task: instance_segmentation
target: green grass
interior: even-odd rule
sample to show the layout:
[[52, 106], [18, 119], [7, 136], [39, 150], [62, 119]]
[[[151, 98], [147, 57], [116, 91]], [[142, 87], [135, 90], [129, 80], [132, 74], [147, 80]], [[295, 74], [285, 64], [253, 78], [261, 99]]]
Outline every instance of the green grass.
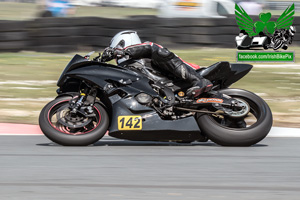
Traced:
[[[19, 53], [0, 53], [0, 122], [5, 122], [28, 123], [37, 124], [38, 114], [44, 105], [56, 96], [56, 82], [65, 66], [73, 56], [73, 53], [59, 54], [28, 52], [21, 52]], [[250, 73], [231, 87], [245, 89], [259, 94], [267, 101], [275, 115], [275, 121], [277, 125], [292, 126], [299, 126], [300, 113], [298, 114], [300, 110], [300, 70], [287, 68], [262, 68], [254, 67]], [[174, 52], [185, 60], [194, 63], [204, 66], [207, 66], [219, 61], [226, 61], [235, 62], [236, 49], [202, 48], [204, 49], [197, 49], [185, 50], [173, 49]], [[300, 48], [292, 48], [298, 53]]]
[[26, 20], [30, 19], [35, 18], [40, 9], [37, 4], [27, 3], [14, 3], [4, 2], [0, 2], [0, 20]]

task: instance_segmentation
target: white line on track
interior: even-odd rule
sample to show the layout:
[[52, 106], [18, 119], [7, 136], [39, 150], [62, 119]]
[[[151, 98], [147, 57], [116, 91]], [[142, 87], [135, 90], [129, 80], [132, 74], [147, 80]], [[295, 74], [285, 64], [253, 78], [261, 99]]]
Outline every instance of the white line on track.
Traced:
[[268, 137], [300, 137], [300, 128], [293, 128], [277, 127], [272, 127], [272, 128], [269, 134], [268, 133]]

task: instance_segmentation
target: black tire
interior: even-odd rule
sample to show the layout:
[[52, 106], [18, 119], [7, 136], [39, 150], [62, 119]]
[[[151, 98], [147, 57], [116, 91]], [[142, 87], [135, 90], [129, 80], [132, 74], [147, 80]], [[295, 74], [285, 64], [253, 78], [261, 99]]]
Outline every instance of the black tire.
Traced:
[[197, 120], [200, 128], [203, 133], [206, 134], [209, 139], [218, 144], [224, 146], [249, 146], [253, 145], [257, 143], [266, 137], [270, 130], [273, 122], [271, 110], [265, 101], [258, 96], [251, 92], [245, 90], [237, 89], [224, 89], [219, 92], [229, 95], [229, 96], [245, 100], [249, 104], [250, 108], [250, 112], [253, 113], [256, 118], [256, 122], [249, 126], [241, 128], [227, 127], [219, 123], [217, 119], [211, 116], [207, 115], [197, 115]]
[[86, 146], [94, 143], [101, 139], [105, 134], [108, 128], [109, 124], [109, 118], [107, 113], [105, 109], [99, 103], [95, 103], [93, 109], [96, 115], [91, 123], [85, 127], [84, 126], [84, 131], [73, 133], [75, 132], [68, 132], [67, 128], [58, 123], [52, 124], [52, 117], [56, 114], [55, 111], [62, 107], [67, 105], [69, 101], [72, 97], [66, 96], [64, 97], [59, 97], [52, 101], [47, 104], [42, 110], [39, 117], [39, 124], [41, 129], [45, 136], [54, 142], [66, 146]]
[[285, 44], [282, 48], [283, 50], [287, 50], [288, 48], [287, 44], [286, 46]]

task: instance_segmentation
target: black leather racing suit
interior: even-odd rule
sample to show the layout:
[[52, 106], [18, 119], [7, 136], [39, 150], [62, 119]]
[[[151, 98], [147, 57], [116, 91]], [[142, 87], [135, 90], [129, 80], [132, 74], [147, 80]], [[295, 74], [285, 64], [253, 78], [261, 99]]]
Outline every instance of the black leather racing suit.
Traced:
[[[193, 87], [189, 89], [187, 93], [192, 92], [194, 96], [197, 96], [203, 92], [206, 92], [211, 89], [212, 83], [208, 80], [204, 78], [196, 72], [193, 68], [196, 65], [192, 65], [185, 62], [180, 58], [166, 48], [154, 43], [150, 42], [129, 46], [121, 50], [123, 54], [122, 56], [129, 56], [130, 59], [138, 59], [147, 58], [151, 59], [151, 63], [157, 67], [155, 69], [160, 68], [164, 71], [170, 72], [172, 74], [176, 77], [186, 81]], [[196, 89], [198, 90], [195, 93], [194, 90]]]

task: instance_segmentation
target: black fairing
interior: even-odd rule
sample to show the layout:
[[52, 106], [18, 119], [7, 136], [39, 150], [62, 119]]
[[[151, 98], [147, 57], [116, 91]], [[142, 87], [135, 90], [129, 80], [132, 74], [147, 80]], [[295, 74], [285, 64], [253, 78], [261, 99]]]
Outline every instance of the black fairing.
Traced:
[[124, 68], [113, 65], [92, 61], [90, 61], [79, 55], [75, 55], [66, 67], [58, 81], [57, 84], [60, 88], [64, 84], [67, 79], [71, 77], [83, 79], [86, 78], [101, 87], [105, 86], [105, 80], [119, 81], [122, 80], [126, 81], [130, 79], [133, 82], [138, 80], [142, 78], [141, 76], [136, 73], [131, 71]]
[[236, 82], [246, 75], [246, 74], [250, 72], [250, 71], [253, 67], [253, 66], [249, 64], [245, 64], [233, 63], [235, 64], [231, 64], [231, 70], [233, 73], [233, 75], [232, 76], [228, 76], [226, 80], [225, 79], [224, 84], [226, 88], [230, 86], [232, 84]]
[[251, 70], [253, 66], [248, 64], [231, 64], [228, 62], [218, 62], [204, 69], [202, 69], [198, 70], [198, 73], [208, 80], [212, 81], [213, 85], [217, 87], [216, 89], [220, 89], [227, 88], [232, 84], [237, 81], [243, 77]]
[[[113, 103], [113, 116], [111, 124], [109, 131], [109, 135], [118, 138], [123, 139], [145, 141], [167, 141], [171, 140], [176, 141], [180, 140], [189, 141], [193, 141], [197, 140], [201, 138], [201, 132], [197, 123], [193, 116], [181, 119], [175, 120], [164, 120], [151, 108], [140, 104], [132, 97], [128, 98], [120, 99], [116, 96], [109, 97]], [[143, 120], [143, 126], [142, 131], [118, 131], [118, 116], [122, 116], [126, 115], [140, 115]], [[118, 99], [115, 101], [114, 99]]]
[[65, 68], [61, 75], [59, 79], [58, 78], [57, 86], [61, 87], [64, 83], [67, 78], [66, 76], [65, 76], [67, 72], [82, 66], [86, 64], [84, 63], [90, 62], [87, 59], [81, 56], [76, 54], [68, 64]]
[[[137, 88], [144, 86], [146, 91], [153, 93], [152, 89], [145, 79], [140, 75], [138, 73], [134, 72], [122, 67], [94, 61], [89, 61], [83, 57], [76, 54], [66, 67], [59, 79], [57, 84], [60, 88], [60, 92], [64, 93], [72, 91], [75, 92], [75, 87], [77, 90], [81, 82], [78, 80], [83, 80], [89, 83], [93, 83], [103, 90], [108, 83], [114, 82], [120, 84], [136, 85]], [[147, 83], [136, 84], [134, 83], [139, 80], [142, 80]]]

